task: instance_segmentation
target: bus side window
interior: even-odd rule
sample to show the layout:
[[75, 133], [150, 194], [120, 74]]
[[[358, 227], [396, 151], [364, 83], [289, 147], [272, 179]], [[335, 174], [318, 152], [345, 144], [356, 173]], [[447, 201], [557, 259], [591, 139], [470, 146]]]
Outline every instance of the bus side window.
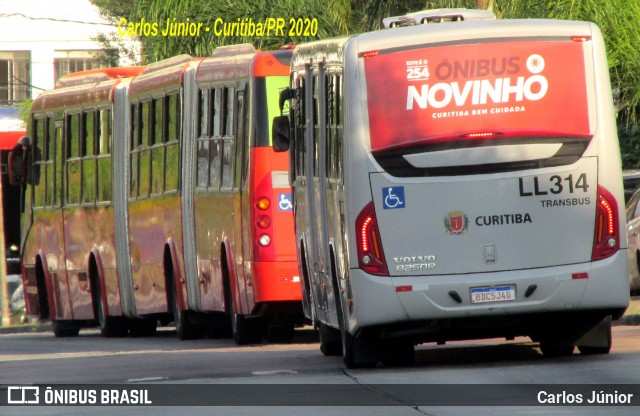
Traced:
[[294, 119], [295, 125], [294, 129], [295, 133], [294, 148], [290, 150], [296, 152], [293, 157], [294, 165], [294, 178], [297, 176], [304, 176], [305, 168], [305, 159], [304, 155], [305, 151], [305, 126], [306, 118], [304, 101], [305, 103], [305, 90], [304, 79], [301, 74], [298, 74], [296, 85], [295, 98], [295, 115]]
[[151, 129], [150, 123], [151, 117], [150, 100], [146, 100], [141, 103], [140, 110], [140, 139], [139, 166], [138, 176], [139, 182], [138, 198], [145, 198], [149, 196], [150, 192], [150, 179], [151, 161], [150, 152], [152, 128]]
[[225, 93], [225, 125], [224, 138], [221, 143], [221, 186], [223, 189], [227, 189], [231, 188], [233, 182], [231, 166], [231, 155], [233, 151], [234, 136], [235, 132], [234, 129], [235, 89], [232, 87], [227, 87], [224, 89]]
[[217, 190], [220, 188], [221, 154], [224, 113], [224, 87], [218, 87], [211, 90], [211, 100], [210, 104], [211, 120], [212, 121], [210, 129], [209, 142], [208, 144], [209, 148], [209, 181], [208, 186], [210, 190]]
[[130, 198], [136, 198], [138, 193], [138, 177], [139, 171], [138, 166], [140, 135], [140, 115], [139, 106], [137, 103], [130, 106], [131, 127], [130, 130]]
[[82, 201], [83, 205], [92, 205], [95, 203], [96, 191], [96, 176], [95, 139], [95, 111], [84, 112], [83, 121], [83, 137], [81, 149], [82, 155]]
[[33, 158], [34, 162], [34, 199], [33, 203], [34, 207], [41, 207], [45, 206], [46, 196], [46, 180], [39, 184], [39, 177], [46, 158], [46, 154], [45, 150], [47, 138], [46, 137], [46, 118], [35, 118], [34, 116], [32, 123], [32, 135], [34, 154]]
[[238, 91], [236, 95], [236, 102], [237, 108], [236, 112], [237, 122], [237, 131], [235, 143], [235, 151], [236, 155], [234, 158], [235, 182], [234, 186], [237, 190], [242, 187], [242, 182], [244, 162], [244, 156], [243, 151], [245, 140], [245, 127], [246, 119], [244, 105], [244, 91]]
[[152, 124], [150, 130], [152, 136], [150, 139], [151, 151], [151, 194], [161, 194], [164, 190], [164, 167], [165, 137], [166, 135], [164, 125], [164, 97], [156, 98], [151, 101], [151, 120]]
[[197, 136], [196, 175], [196, 184], [197, 188], [207, 188], [209, 180], [209, 147], [207, 123], [209, 108], [209, 100], [210, 90], [206, 89], [200, 89], [198, 92], [199, 97], [198, 102], [198, 115], [199, 119]]
[[178, 93], [173, 93], [166, 97], [165, 107], [165, 112], [167, 120], [165, 124], [167, 130], [165, 162], [165, 191], [174, 191], [178, 189], [180, 164], [179, 159], [179, 152], [180, 148], [179, 143], [181, 131], [181, 127], [180, 123], [181, 119], [180, 102]]
[[99, 111], [99, 117], [97, 129], [97, 139], [98, 147], [96, 153], [98, 154], [97, 167], [97, 176], [98, 180], [97, 187], [97, 202], [107, 202], [111, 200], [112, 193], [111, 168], [111, 154], [110, 154], [112, 135], [111, 130], [111, 109], [103, 109]]
[[57, 151], [56, 146], [57, 142], [56, 137], [56, 131], [54, 127], [55, 122], [52, 116], [47, 117], [45, 150], [45, 156], [42, 158], [46, 160], [43, 173], [45, 184], [45, 206], [55, 206], [57, 201], [56, 194], [56, 182], [55, 178], [56, 172], [56, 161]]
[[81, 113], [67, 115], [66, 120], [66, 144], [67, 148], [66, 173], [66, 203], [69, 205], [75, 205], [80, 203], [81, 197], [81, 143], [80, 139], [81, 129]]

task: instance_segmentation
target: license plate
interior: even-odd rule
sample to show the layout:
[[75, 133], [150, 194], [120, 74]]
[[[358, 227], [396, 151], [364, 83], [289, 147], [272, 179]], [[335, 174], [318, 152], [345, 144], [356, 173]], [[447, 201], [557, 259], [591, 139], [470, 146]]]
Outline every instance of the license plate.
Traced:
[[471, 303], [480, 303], [499, 302], [514, 301], [516, 297], [515, 285], [505, 285], [507, 286], [487, 287], [471, 288]]

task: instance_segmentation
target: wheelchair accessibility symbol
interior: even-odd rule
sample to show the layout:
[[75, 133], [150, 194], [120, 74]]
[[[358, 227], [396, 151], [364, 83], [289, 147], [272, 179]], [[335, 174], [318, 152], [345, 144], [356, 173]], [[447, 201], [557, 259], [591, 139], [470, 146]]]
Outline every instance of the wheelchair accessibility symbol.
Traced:
[[292, 206], [291, 198], [292, 194], [290, 193], [284, 193], [282, 194], [278, 194], [278, 210], [281, 211], [291, 211], [293, 207]]
[[398, 186], [396, 187], [386, 187], [382, 189], [383, 203], [383, 209], [394, 209], [405, 208], [405, 203], [404, 186]]

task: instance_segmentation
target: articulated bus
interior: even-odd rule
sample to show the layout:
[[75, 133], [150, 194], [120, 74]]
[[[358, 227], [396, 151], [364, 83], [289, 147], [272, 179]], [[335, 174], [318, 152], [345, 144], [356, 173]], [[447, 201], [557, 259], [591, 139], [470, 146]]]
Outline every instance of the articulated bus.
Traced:
[[278, 112], [279, 91], [287, 87], [291, 51], [258, 52], [249, 45], [218, 48], [210, 58], [194, 58], [184, 55], [143, 67], [96, 70], [67, 76], [55, 90], [44, 93], [34, 101], [29, 132], [33, 145], [24, 175], [15, 167], [15, 175], [25, 177], [27, 201], [25, 211], [22, 256], [28, 313], [51, 320], [56, 336], [76, 336], [81, 327], [99, 325], [104, 336], [153, 335], [158, 322], [174, 321], [179, 339], [196, 338], [206, 333], [218, 337], [233, 335], [239, 344], [261, 341], [263, 334], [274, 340], [290, 340], [294, 326], [303, 320], [293, 229], [291, 193], [287, 180], [288, 156], [272, 151], [269, 121]]
[[605, 49], [600, 31], [592, 23], [544, 20], [498, 21], [490, 14], [456, 9], [426, 12], [386, 19], [387, 30], [300, 45], [294, 51], [290, 89], [282, 93], [281, 101], [290, 100], [290, 116], [274, 120], [274, 149], [290, 149], [297, 249], [299, 253], [305, 314], [319, 326], [323, 354], [343, 356], [346, 367], [412, 362], [415, 344], [481, 338], [527, 336], [539, 343], [544, 355], [571, 355], [576, 345], [583, 354], [610, 352], [612, 319], [622, 316], [629, 302], [621, 163]]
[[15, 187], [10, 186], [7, 163], [9, 151], [13, 149], [21, 138], [26, 135], [26, 125], [19, 116], [19, 107], [7, 106], [0, 106], [0, 160], [2, 187], [2, 198], [0, 202], [3, 206], [5, 239], [6, 269], [6, 274], [20, 274], [20, 268], [19, 250], [20, 236], [20, 219], [21, 194], [20, 189]]

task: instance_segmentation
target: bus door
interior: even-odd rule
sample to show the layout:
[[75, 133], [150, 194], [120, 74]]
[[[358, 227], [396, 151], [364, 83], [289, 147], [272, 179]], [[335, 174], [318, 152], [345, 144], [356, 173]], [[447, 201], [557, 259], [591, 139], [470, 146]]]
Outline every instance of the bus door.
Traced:
[[318, 65], [318, 71], [314, 75], [312, 65], [307, 66], [305, 74], [305, 83], [308, 87], [305, 91], [306, 125], [305, 144], [307, 148], [305, 166], [307, 206], [310, 214], [307, 238], [317, 250], [307, 251], [308, 258], [311, 267], [310, 274], [316, 304], [323, 309], [326, 316], [319, 319], [334, 321], [331, 317], [335, 312], [331, 313], [329, 298], [333, 296], [330, 269], [327, 223], [327, 207], [326, 134], [326, 63], [322, 60]]
[[[50, 319], [75, 319], [72, 306], [70, 302], [68, 278], [66, 270], [66, 263], [64, 219], [65, 191], [67, 181], [65, 180], [66, 160], [63, 120], [57, 120], [54, 125], [54, 132], [50, 149], [55, 149], [53, 155], [55, 162], [54, 207], [50, 212], [49, 219], [42, 217], [43, 221], [51, 221], [50, 227], [53, 232], [45, 238], [52, 240], [40, 246], [55, 248], [59, 251], [46, 253], [46, 267], [50, 270], [51, 285], [53, 300], [48, 303], [55, 308], [50, 311]], [[43, 210], [41, 215], [48, 211]]]
[[[250, 211], [253, 205], [250, 200], [252, 196], [247, 193], [249, 179], [249, 141], [244, 125], [248, 123], [248, 118], [245, 113], [245, 90], [236, 90], [234, 114], [235, 119], [235, 148], [231, 150], [235, 153], [235, 157], [230, 168], [232, 172], [234, 186], [238, 191], [233, 202], [233, 213], [241, 213], [240, 218], [233, 218], [234, 235], [232, 254], [239, 253], [232, 261], [237, 261], [235, 271], [242, 271], [242, 276], [236, 275], [236, 290], [241, 291], [237, 298], [240, 300], [240, 305], [247, 305], [249, 299], [253, 299], [253, 287], [246, 284], [246, 278], [250, 275], [245, 270], [245, 261], [249, 259], [253, 244], [252, 238], [244, 238], [251, 235], [252, 225], [250, 219]], [[230, 310], [231, 305], [225, 305], [226, 310]]]

